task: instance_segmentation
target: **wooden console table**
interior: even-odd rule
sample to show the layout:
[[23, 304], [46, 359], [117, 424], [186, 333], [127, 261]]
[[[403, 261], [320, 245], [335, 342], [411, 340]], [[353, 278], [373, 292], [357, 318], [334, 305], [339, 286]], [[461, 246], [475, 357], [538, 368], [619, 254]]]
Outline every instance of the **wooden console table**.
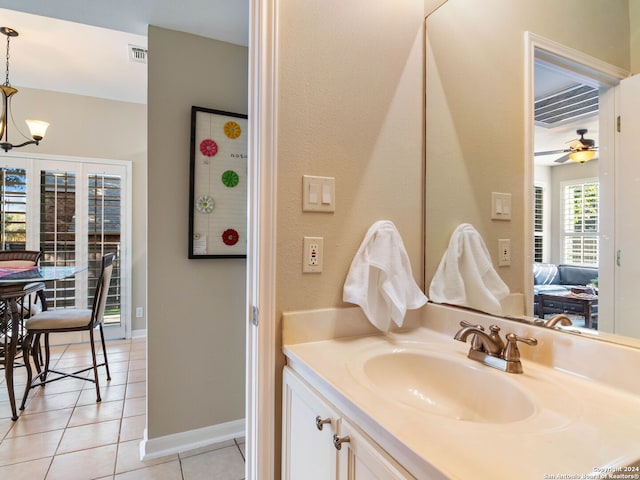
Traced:
[[[598, 305], [598, 295], [578, 295], [570, 293], [564, 294], [544, 294], [542, 293], [538, 295], [538, 316], [543, 319], [545, 314], [552, 313], [574, 314], [583, 316], [585, 320], [585, 328], [593, 328], [592, 307]], [[572, 304], [582, 307], [574, 311], [552, 306], [548, 303], [555, 303]]]

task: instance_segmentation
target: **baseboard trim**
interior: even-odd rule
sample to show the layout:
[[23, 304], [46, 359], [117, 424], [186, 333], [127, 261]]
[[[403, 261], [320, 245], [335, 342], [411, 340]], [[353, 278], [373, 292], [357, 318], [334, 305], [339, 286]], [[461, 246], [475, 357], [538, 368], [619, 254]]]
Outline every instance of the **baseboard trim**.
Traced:
[[147, 434], [147, 429], [144, 430], [144, 437], [140, 444], [140, 457], [141, 461], [145, 461], [194, 449], [203, 447], [235, 438], [241, 438], [245, 436], [245, 419], [237, 420], [193, 430], [178, 433], [152, 439], [148, 439]]

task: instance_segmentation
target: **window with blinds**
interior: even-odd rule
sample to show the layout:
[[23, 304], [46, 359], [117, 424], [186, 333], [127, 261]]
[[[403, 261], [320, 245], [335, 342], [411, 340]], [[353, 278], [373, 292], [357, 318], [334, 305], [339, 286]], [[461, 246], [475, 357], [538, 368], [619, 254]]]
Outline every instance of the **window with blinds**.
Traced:
[[88, 267], [70, 279], [46, 283], [48, 308], [91, 308], [100, 271], [102, 255], [116, 252], [116, 260], [108, 293], [104, 319], [108, 327], [105, 331], [108, 338], [123, 338], [131, 328], [130, 277], [127, 273], [131, 267], [129, 253], [131, 249], [131, 199], [129, 194], [131, 187], [131, 162], [77, 158], [57, 158], [14, 156], [9, 153], [3, 157], [0, 175], [0, 247], [5, 250], [42, 250], [40, 264], [44, 266], [79, 266]]
[[534, 188], [534, 262], [543, 262], [544, 254], [544, 187], [537, 184]]
[[566, 183], [562, 185], [563, 199], [562, 220], [563, 244], [563, 263], [588, 266], [598, 266], [599, 250], [599, 184], [597, 180]]
[[[48, 266], [70, 266], [75, 265], [76, 240], [76, 177], [73, 172], [65, 172], [41, 170], [40, 175], [40, 249], [44, 252], [40, 264]], [[50, 308], [76, 307], [76, 293], [75, 276], [63, 280], [52, 282], [48, 285], [46, 294]]]
[[[88, 179], [88, 246], [90, 265], [90, 271], [88, 288], [90, 297], [92, 302], [100, 270], [102, 256], [107, 253], [116, 253], [118, 259], [121, 245], [121, 207], [122, 189], [120, 176], [99, 174], [89, 174]], [[120, 323], [121, 287], [120, 262], [115, 262], [108, 294], [104, 318], [105, 323]]]
[[25, 250], [27, 238], [26, 225], [26, 203], [27, 198], [26, 171], [22, 169], [0, 168], [0, 217], [1, 224], [0, 239], [2, 250]]

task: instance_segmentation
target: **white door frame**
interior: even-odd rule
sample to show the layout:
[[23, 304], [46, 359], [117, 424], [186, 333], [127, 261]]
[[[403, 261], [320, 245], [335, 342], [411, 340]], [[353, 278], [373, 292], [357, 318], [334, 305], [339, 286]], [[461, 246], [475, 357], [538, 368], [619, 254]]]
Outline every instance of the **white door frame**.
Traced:
[[[613, 182], [614, 156], [614, 121], [616, 109], [611, 88], [618, 84], [620, 80], [628, 76], [629, 72], [584, 53], [530, 32], [525, 32], [524, 79], [525, 146], [524, 193], [524, 209], [525, 214], [524, 235], [525, 266], [524, 273], [525, 315], [532, 315], [533, 299], [533, 278], [531, 267], [533, 260], [533, 221], [534, 207], [533, 203], [534, 173], [533, 165], [534, 139], [534, 81], [535, 59], [539, 58], [563, 70], [570, 71], [585, 83], [600, 86], [600, 155], [601, 211], [613, 212], [613, 197], [614, 185], [604, 182]], [[600, 285], [613, 285], [614, 226], [612, 214], [600, 218], [600, 266], [599, 270]], [[612, 294], [610, 301], [603, 297], [599, 301], [599, 317], [601, 321], [613, 317], [613, 299]], [[602, 258], [611, 260], [602, 262]]]
[[248, 212], [247, 285], [246, 388], [246, 480], [268, 480], [274, 478], [275, 456], [275, 362], [276, 260], [277, 164], [277, 27], [277, 0], [251, 0], [250, 9], [249, 72], [249, 95], [248, 118], [250, 134], [248, 144]]

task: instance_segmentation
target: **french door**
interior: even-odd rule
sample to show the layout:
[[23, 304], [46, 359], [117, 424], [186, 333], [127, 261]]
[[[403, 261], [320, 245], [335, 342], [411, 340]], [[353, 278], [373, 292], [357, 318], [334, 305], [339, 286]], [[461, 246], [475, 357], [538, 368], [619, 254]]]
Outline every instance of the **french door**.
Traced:
[[[42, 250], [41, 266], [80, 266], [86, 269], [72, 278], [54, 282], [47, 286], [48, 308], [91, 308], [102, 255], [113, 252], [118, 254], [108, 294], [105, 315], [105, 334], [107, 338], [124, 338], [130, 336], [130, 275], [123, 274], [129, 270], [130, 216], [131, 167], [128, 162], [52, 157], [13, 156], [9, 155], [0, 158], [0, 220], [0, 241], [2, 249]], [[71, 337], [67, 341], [79, 341], [87, 339]]]

